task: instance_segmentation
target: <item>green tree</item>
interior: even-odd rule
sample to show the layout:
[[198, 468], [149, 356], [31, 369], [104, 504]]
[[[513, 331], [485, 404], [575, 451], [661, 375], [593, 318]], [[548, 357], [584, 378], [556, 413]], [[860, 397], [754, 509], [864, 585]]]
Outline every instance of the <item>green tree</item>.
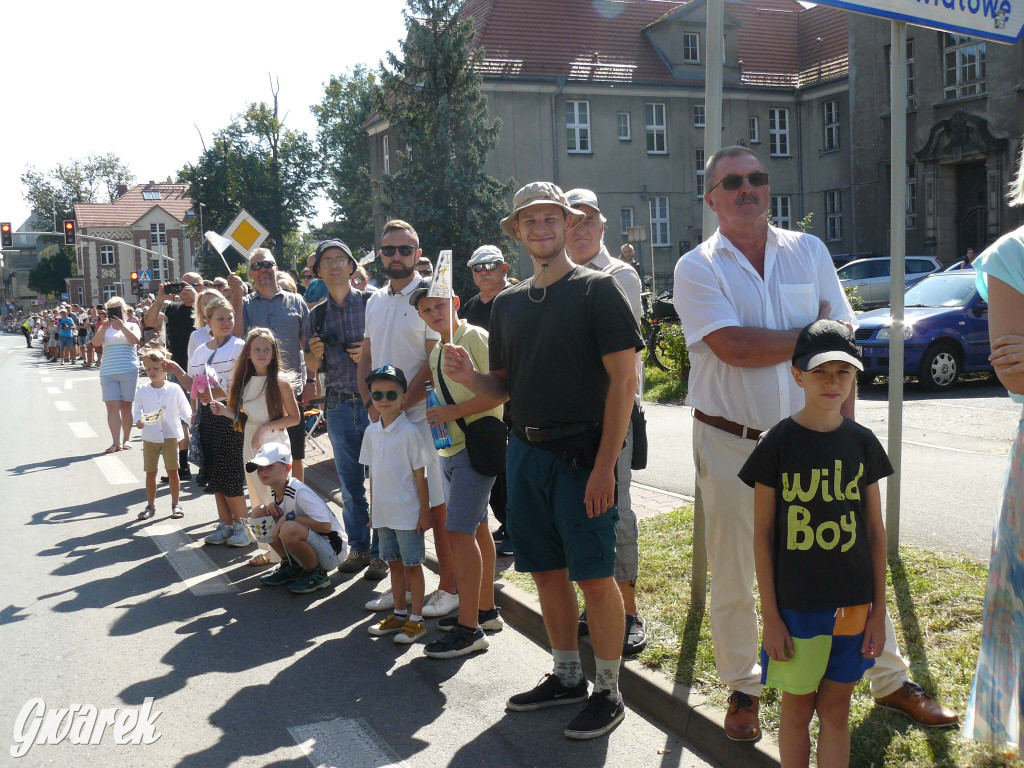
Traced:
[[[320, 185], [315, 147], [305, 133], [287, 128], [279, 114], [277, 86], [272, 88], [273, 104], [249, 104], [244, 113], [215, 135], [212, 143], [200, 156], [195, 165], [189, 164], [178, 173], [180, 181], [188, 184], [191, 198], [204, 204], [204, 225], [208, 230], [223, 231], [243, 207], [268, 229], [269, 235], [264, 245], [272, 250], [281, 264], [290, 266], [292, 257], [302, 255], [288, 251], [286, 235], [297, 230], [300, 220], [310, 217], [314, 211], [313, 201]], [[219, 256], [208, 247], [200, 254], [200, 267], [204, 275], [225, 275], [225, 270]], [[189, 224], [191, 235], [200, 236], [196, 216]]]
[[41, 258], [35, 267], [29, 272], [28, 285], [30, 289], [41, 295], [53, 295], [56, 299], [67, 290], [66, 278], [73, 276], [74, 268], [74, 252], [72, 248], [66, 248], [62, 246], [52, 255]]
[[361, 63], [346, 74], [331, 77], [326, 85], [323, 100], [311, 108], [318, 124], [317, 142], [321, 157], [326, 196], [332, 201], [332, 213], [336, 221], [322, 226], [352, 246], [370, 248], [373, 242], [372, 193], [369, 158], [370, 154], [369, 137], [362, 126], [380, 102], [376, 75]]
[[[419, 234], [424, 252], [433, 260], [441, 249], [452, 249], [455, 263], [464, 263], [475, 248], [484, 243], [498, 244], [511, 257], [515, 252], [498, 223], [507, 210], [507, 198], [515, 184], [511, 179], [501, 182], [482, 171], [488, 154], [497, 144], [500, 121], [490, 122], [476, 67], [482, 61], [483, 50], [473, 48], [473, 35], [469, 19], [459, 15], [461, 0], [407, 0], [408, 8], [404, 11], [407, 34], [399, 55], [390, 52], [379, 74], [385, 98], [380, 108], [408, 151], [398, 153], [398, 170], [382, 179], [383, 204], [392, 214], [412, 222]], [[467, 269], [456, 269], [455, 288], [466, 297], [476, 292]]]
[[117, 187], [134, 183], [134, 175], [125, 163], [112, 153], [104, 155], [89, 155], [85, 160], [73, 159], [43, 173], [30, 164], [20, 179], [25, 188], [24, 199], [31, 205], [37, 221], [53, 223], [59, 232], [58, 222], [73, 218], [73, 204], [79, 202], [112, 202], [117, 198]]

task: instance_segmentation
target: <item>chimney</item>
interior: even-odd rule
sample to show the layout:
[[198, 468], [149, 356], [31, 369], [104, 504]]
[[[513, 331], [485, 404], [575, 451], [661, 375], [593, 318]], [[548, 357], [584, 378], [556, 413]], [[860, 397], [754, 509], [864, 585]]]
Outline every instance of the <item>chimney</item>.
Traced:
[[128, 189], [127, 185], [121, 184], [117, 186], [116, 195], [115, 199], [118, 199], [123, 196], [127, 193]]

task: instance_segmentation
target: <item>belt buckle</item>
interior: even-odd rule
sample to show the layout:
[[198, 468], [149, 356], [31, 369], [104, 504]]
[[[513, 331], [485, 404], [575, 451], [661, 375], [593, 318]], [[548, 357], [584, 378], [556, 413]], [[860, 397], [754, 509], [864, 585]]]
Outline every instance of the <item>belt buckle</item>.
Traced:
[[541, 428], [527, 426], [523, 428], [528, 441], [531, 442], [536, 442], [534, 435], [541, 432]]

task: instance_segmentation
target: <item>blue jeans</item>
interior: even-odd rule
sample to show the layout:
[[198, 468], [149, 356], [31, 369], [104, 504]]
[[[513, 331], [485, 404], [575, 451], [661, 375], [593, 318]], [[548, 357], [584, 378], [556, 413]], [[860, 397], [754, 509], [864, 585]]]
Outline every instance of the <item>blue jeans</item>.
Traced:
[[329, 397], [326, 418], [329, 438], [333, 447], [336, 469], [340, 481], [343, 504], [343, 519], [351, 552], [370, 552], [372, 557], [377, 557], [379, 549], [376, 535], [371, 539], [371, 531], [369, 527], [369, 507], [366, 494], [363, 466], [358, 462], [364, 433], [369, 423], [367, 412], [363, 404], [358, 401], [331, 402], [335, 399]]

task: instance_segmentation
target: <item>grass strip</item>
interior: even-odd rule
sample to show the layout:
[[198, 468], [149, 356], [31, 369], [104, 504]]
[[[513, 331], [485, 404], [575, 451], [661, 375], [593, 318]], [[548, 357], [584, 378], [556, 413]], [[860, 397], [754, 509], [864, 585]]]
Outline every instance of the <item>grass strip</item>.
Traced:
[[[911, 679], [961, 715], [966, 709], [977, 659], [987, 567], [972, 560], [905, 546], [889, 560], [887, 600], [901, 651], [911, 664]], [[717, 683], [708, 610], [690, 611], [690, 598], [693, 514], [690, 506], [640, 521], [641, 571], [637, 586], [637, 601], [648, 626], [649, 646], [638, 658], [643, 664], [695, 689], [724, 710], [729, 692]], [[931, 729], [918, 727], [902, 715], [875, 706], [865, 680], [856, 686], [851, 711], [852, 768], [929, 768], [933, 767], [994, 768], [1022, 765], [1015, 751], [982, 745], [962, 737], [958, 729]], [[774, 739], [777, 735], [781, 697], [776, 690], [766, 689], [761, 701], [762, 726]], [[509, 571], [504, 578], [536, 594], [535, 586], [530, 576]]]

